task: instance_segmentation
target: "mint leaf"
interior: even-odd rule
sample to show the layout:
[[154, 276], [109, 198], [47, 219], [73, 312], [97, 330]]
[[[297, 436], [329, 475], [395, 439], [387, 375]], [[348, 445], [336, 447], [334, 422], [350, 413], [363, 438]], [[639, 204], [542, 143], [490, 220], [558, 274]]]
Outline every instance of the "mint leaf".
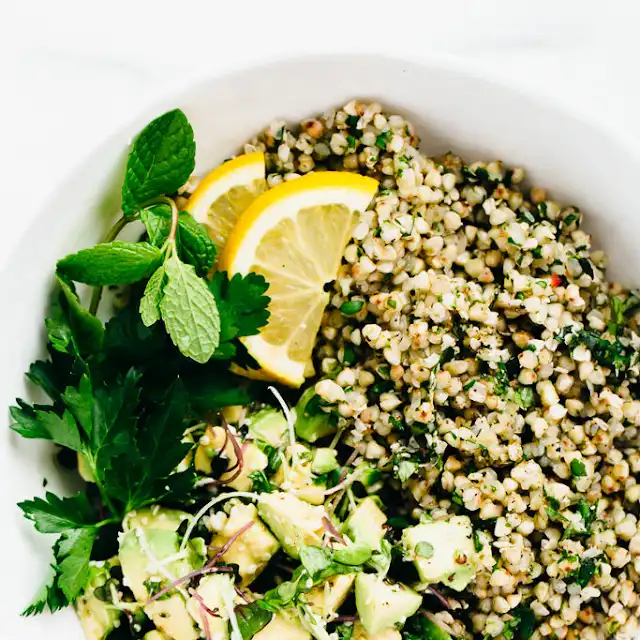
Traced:
[[220, 329], [220, 320], [215, 300], [204, 281], [198, 277], [193, 266], [184, 264], [174, 255], [164, 264], [168, 280], [164, 290], [164, 296], [160, 305], [162, 317], [168, 333], [182, 354], [200, 363], [206, 363], [213, 354], [219, 343]]
[[[178, 256], [182, 261], [193, 265], [199, 276], [206, 276], [214, 265], [217, 253], [216, 246], [210, 238], [205, 228], [186, 211], [179, 211], [178, 224], [176, 234], [176, 244]], [[141, 218], [146, 227], [151, 244], [157, 247], [162, 247], [169, 236], [172, 219], [171, 207], [167, 205], [158, 205], [141, 211]]]
[[142, 320], [145, 326], [149, 327], [156, 323], [160, 318], [160, 304], [162, 299], [165, 280], [165, 271], [164, 267], [159, 267], [152, 275], [148, 281], [144, 291], [144, 294], [140, 302], [139, 309]]
[[89, 561], [96, 533], [94, 529], [86, 528], [82, 529], [73, 529], [62, 533], [56, 545], [55, 555], [58, 562], [58, 585], [69, 602], [74, 602], [84, 589], [89, 579]]
[[240, 337], [255, 335], [267, 323], [270, 313], [267, 309], [270, 299], [266, 294], [269, 285], [262, 275], [250, 273], [245, 276], [236, 273], [231, 279], [226, 272], [217, 271], [208, 286], [215, 297], [220, 316], [221, 331], [220, 342], [225, 343]]
[[145, 127], [134, 142], [128, 158], [124, 182], [122, 189], [122, 207], [125, 217], [131, 218], [143, 204], [156, 197], [174, 192], [185, 183], [193, 171], [195, 164], [195, 146], [193, 130], [184, 113], [177, 109], [161, 115]]
[[163, 253], [159, 249], [145, 242], [132, 243], [117, 241], [103, 243], [67, 256], [57, 262], [58, 271], [74, 281], [83, 283], [93, 286], [104, 286], [126, 284], [137, 282], [149, 276], [163, 263]]
[[153, 246], [162, 247], [166, 241], [169, 235], [172, 221], [172, 209], [170, 205], [166, 204], [159, 204], [143, 209], [140, 213], [141, 220], [145, 226], [149, 237], [149, 241]]
[[[63, 293], [59, 296], [60, 313], [58, 318], [53, 318], [51, 323], [47, 323], [50, 339], [57, 350], [82, 356], [98, 353], [102, 347], [104, 336], [104, 328], [101, 321], [81, 306], [77, 296], [69, 284], [58, 277], [58, 282]], [[51, 329], [50, 324], [55, 324], [56, 340], [62, 342], [66, 342], [67, 350], [59, 349], [51, 338]], [[68, 350], [73, 345], [73, 351]]]
[[23, 511], [25, 518], [33, 522], [36, 530], [42, 533], [59, 533], [69, 529], [84, 528], [95, 522], [95, 516], [85, 493], [79, 493], [72, 497], [61, 498], [52, 493], [47, 492], [44, 499], [38, 497], [19, 503], [18, 507]]

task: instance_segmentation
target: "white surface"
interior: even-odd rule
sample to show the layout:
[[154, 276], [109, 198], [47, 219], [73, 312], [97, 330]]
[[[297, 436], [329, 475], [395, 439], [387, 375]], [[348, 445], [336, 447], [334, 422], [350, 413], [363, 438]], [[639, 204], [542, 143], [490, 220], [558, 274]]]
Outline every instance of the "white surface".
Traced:
[[[40, 347], [41, 321], [53, 262], [64, 252], [99, 239], [104, 193], [127, 137], [163, 108], [184, 104], [171, 100], [149, 111], [98, 156], [86, 160], [88, 153], [121, 123], [142, 112], [169, 85], [248, 64], [265, 56], [306, 52], [380, 51], [410, 57], [457, 57], [456, 64], [523, 89], [590, 121], [631, 149], [640, 141], [640, 102], [635, 85], [637, 52], [635, 17], [628, 6], [620, 16], [616, 3], [589, 8], [589, 2], [459, 2], [351, 3], [324, 2], [320, 5], [268, 2], [251, 9], [247, 3], [221, 7], [219, 1], [170, 3], [114, 0], [108, 3], [78, 2], [13, 2], [8, 17], [3, 15], [2, 61], [10, 63], [0, 106], [4, 124], [0, 165], [5, 196], [0, 251], [0, 266], [11, 258], [9, 268], [0, 275], [0, 286], [11, 313], [0, 314], [0, 330], [3, 336], [0, 399], [3, 408], [24, 391], [22, 373]], [[197, 125], [200, 163], [210, 165], [271, 117], [302, 115], [357, 93], [384, 97], [391, 92], [394, 104], [408, 106], [431, 131], [436, 124], [455, 147], [528, 164], [539, 181], [582, 205], [591, 218], [609, 231], [609, 244], [617, 243], [618, 266], [640, 267], [633, 243], [639, 232], [632, 189], [639, 171], [633, 158], [578, 122], [532, 106], [527, 100], [484, 85], [417, 77], [412, 86], [386, 88], [391, 78], [407, 78], [398, 72], [387, 76], [380, 65], [354, 77], [338, 64], [321, 84], [318, 72], [272, 78], [260, 74], [241, 87], [228, 85], [187, 106]], [[0, 584], [0, 610], [3, 616], [2, 636], [16, 640], [45, 636], [51, 640], [76, 640], [70, 612], [49, 619], [19, 620], [16, 615], [37, 588], [48, 558], [41, 541], [20, 518], [14, 502], [41, 492], [41, 478], [52, 470], [45, 448], [9, 437], [3, 423], [0, 427], [0, 480], [5, 579]], [[81, 168], [54, 199], [48, 193], [77, 165]], [[29, 242], [16, 242], [40, 209], [38, 225], [29, 232]], [[106, 210], [112, 212], [117, 195], [107, 202]], [[263, 87], [259, 102], [250, 91]]]

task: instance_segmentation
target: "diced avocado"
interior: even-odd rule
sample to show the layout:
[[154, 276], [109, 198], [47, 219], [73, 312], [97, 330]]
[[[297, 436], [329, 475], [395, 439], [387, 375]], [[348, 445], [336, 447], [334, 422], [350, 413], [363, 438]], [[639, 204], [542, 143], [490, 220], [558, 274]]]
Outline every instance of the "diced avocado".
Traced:
[[153, 630], [149, 632], [144, 636], [144, 640], [167, 640], [167, 638], [164, 634], [157, 630]]
[[255, 471], [264, 471], [268, 465], [268, 458], [257, 445], [251, 442], [242, 443], [242, 456], [243, 462], [241, 471], [233, 480], [229, 481], [238, 471], [236, 465], [238, 461], [231, 437], [226, 437], [224, 428], [219, 427], [211, 427], [201, 439], [195, 455], [195, 466], [198, 471], [207, 474], [212, 473], [212, 458], [223, 454], [228, 460], [228, 467], [234, 469], [221, 475], [220, 481], [227, 482], [227, 486], [239, 491], [250, 491], [254, 481], [248, 476]]
[[191, 520], [191, 515], [183, 511], [156, 506], [140, 509], [128, 512], [123, 521], [123, 531], [131, 531], [137, 528], [144, 529], [149, 528], [167, 531], [176, 532], [185, 520]]
[[275, 492], [267, 494], [262, 494], [258, 509], [260, 517], [264, 520], [282, 545], [286, 553], [295, 559], [299, 559], [299, 550], [302, 545], [318, 546], [322, 543], [323, 531], [323, 519], [325, 512], [322, 507], [310, 505], [291, 494], [279, 492]]
[[285, 461], [271, 478], [271, 482], [277, 486], [281, 486], [286, 482], [295, 492], [296, 496], [300, 499], [315, 505], [320, 505], [324, 504], [326, 484], [316, 484], [314, 480], [311, 461], [313, 456], [312, 452], [304, 445], [300, 443], [294, 444], [297, 457], [297, 464], [293, 466], [291, 451], [291, 446], [286, 449]]
[[[177, 531], [183, 521], [191, 516], [184, 512], [152, 507], [127, 514], [123, 522], [123, 531], [119, 539], [119, 556], [125, 583], [132, 591], [137, 601], [143, 603], [152, 595], [170, 582], [170, 577], [181, 577], [204, 564], [204, 558], [201, 554], [202, 546], [190, 541], [184, 552], [180, 554], [180, 543]], [[187, 610], [183, 594], [174, 590], [169, 596], [155, 600], [144, 607], [145, 612], [155, 624], [156, 628], [164, 633], [170, 638], [180, 638], [180, 640], [196, 640], [199, 634], [195, 630], [194, 621]]]
[[373, 635], [368, 634], [360, 622], [356, 622], [354, 625], [353, 630], [352, 640], [402, 640], [401, 632], [394, 628], [387, 629], [377, 634]]
[[226, 563], [238, 565], [243, 587], [250, 584], [264, 569], [273, 555], [277, 552], [280, 546], [277, 540], [258, 517], [256, 507], [252, 504], [243, 504], [237, 501], [231, 507], [223, 528], [213, 538], [210, 546], [214, 549], [221, 548], [233, 535], [249, 522], [253, 522], [253, 525], [237, 538], [222, 558]]
[[153, 622], [158, 630], [164, 634], [169, 638], [176, 640], [197, 640], [200, 636], [199, 632], [196, 630], [194, 620], [188, 612], [183, 596], [175, 594], [165, 599], [159, 599], [152, 602], [144, 607], [145, 612]]
[[315, 387], [311, 386], [301, 396], [295, 408], [296, 416], [295, 431], [297, 436], [308, 442], [312, 443], [323, 437], [334, 433], [338, 430], [335, 418], [330, 414], [323, 411], [318, 405], [319, 396], [315, 393]]
[[225, 419], [229, 424], [237, 424], [241, 423], [246, 415], [247, 409], [244, 405], [233, 405], [224, 407], [220, 410]]
[[107, 562], [92, 562], [90, 566], [88, 583], [83, 594], [76, 602], [75, 606], [86, 640], [101, 640], [116, 626], [120, 616], [120, 612], [108, 603], [96, 596], [95, 591], [105, 585], [110, 578], [110, 567], [118, 563], [117, 558]]
[[316, 474], [325, 474], [339, 468], [339, 463], [337, 459], [337, 453], [335, 449], [327, 448], [319, 448], [314, 451], [312, 466], [312, 471]]
[[311, 640], [311, 635], [302, 625], [295, 610], [288, 611], [284, 610], [275, 614], [269, 623], [261, 630], [253, 636], [253, 640]]
[[356, 607], [362, 624], [369, 635], [378, 634], [387, 629], [402, 626], [407, 618], [416, 613], [422, 602], [422, 597], [418, 593], [401, 583], [391, 584], [372, 574], [359, 573], [356, 578], [355, 587]]
[[356, 507], [348, 518], [345, 523], [345, 529], [347, 533], [355, 542], [369, 545], [373, 551], [379, 551], [381, 542], [385, 535], [384, 525], [387, 521], [387, 517], [378, 506], [374, 497], [367, 497]]
[[413, 560], [422, 582], [429, 584], [440, 582], [457, 591], [463, 590], [473, 579], [477, 570], [477, 559], [472, 538], [473, 532], [470, 519], [466, 516], [455, 516], [446, 520], [427, 522], [404, 529], [402, 542], [408, 556]]
[[356, 573], [333, 576], [324, 582], [311, 590], [305, 597], [306, 601], [314, 613], [318, 614], [326, 620], [335, 615], [346, 599], [354, 583]]
[[[187, 611], [198, 624], [201, 629], [205, 628], [205, 617], [212, 638], [219, 640], [228, 640], [229, 636], [228, 623], [229, 619], [228, 608], [233, 606], [235, 595], [233, 583], [233, 578], [226, 574], [219, 573], [203, 577], [195, 592], [201, 597], [192, 596], [187, 604]], [[218, 615], [213, 616], [203, 607], [202, 603], [210, 610]]]
[[273, 408], [266, 408], [250, 416], [247, 420], [250, 438], [260, 440], [275, 447], [280, 446], [285, 440], [285, 436], [288, 427], [286, 419], [282, 412]]

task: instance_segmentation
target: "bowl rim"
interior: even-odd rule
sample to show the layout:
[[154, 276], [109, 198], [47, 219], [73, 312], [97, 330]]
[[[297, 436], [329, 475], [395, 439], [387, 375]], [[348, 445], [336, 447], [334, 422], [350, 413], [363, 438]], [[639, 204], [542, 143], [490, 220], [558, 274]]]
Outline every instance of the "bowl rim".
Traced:
[[146, 123], [180, 103], [183, 98], [214, 81], [223, 83], [226, 79], [253, 73], [263, 69], [294, 63], [361, 61], [375, 61], [404, 64], [416, 67], [428, 68], [478, 80], [540, 108], [551, 110], [561, 117], [568, 117], [594, 129], [609, 140], [612, 145], [640, 160], [640, 149], [603, 127], [601, 122], [575, 112], [567, 105], [557, 102], [551, 95], [541, 95], [530, 89], [523, 88], [472, 67], [466, 59], [457, 55], [433, 52], [421, 54], [401, 55], [382, 53], [360, 53], [313, 53], [301, 55], [289, 54], [273, 54], [263, 57], [257, 64], [255, 60], [233, 60], [220, 72], [213, 70], [194, 77], [178, 78], [161, 85], [153, 95], [141, 103], [138, 108], [105, 131], [99, 142], [94, 144], [78, 157], [55, 184], [44, 196], [32, 214], [29, 224], [11, 240], [11, 247], [0, 269], [0, 286], [11, 269], [11, 265], [24, 242], [38, 224], [46, 202], [56, 198], [58, 193], [71, 187], [75, 177], [89, 160], [101, 154], [103, 149], [139, 120]]

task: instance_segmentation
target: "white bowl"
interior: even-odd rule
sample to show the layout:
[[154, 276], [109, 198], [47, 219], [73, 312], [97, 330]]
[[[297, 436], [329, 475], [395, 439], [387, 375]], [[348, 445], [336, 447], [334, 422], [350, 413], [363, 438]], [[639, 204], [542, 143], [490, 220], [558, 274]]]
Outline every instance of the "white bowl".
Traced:
[[579, 206], [587, 215], [587, 227], [611, 256], [611, 275], [630, 285], [640, 285], [640, 253], [636, 250], [640, 229], [634, 185], [640, 170], [637, 160], [596, 129], [536, 99], [441, 64], [422, 64], [386, 58], [345, 56], [289, 60], [224, 76], [167, 96], [150, 111], [139, 115], [97, 149], [58, 189], [15, 250], [0, 280], [4, 302], [0, 316], [1, 361], [0, 374], [0, 403], [4, 423], [0, 430], [1, 542], [4, 555], [0, 595], [3, 622], [0, 637], [18, 640], [46, 637], [50, 640], [80, 640], [82, 635], [71, 610], [29, 619], [17, 617], [40, 586], [49, 559], [50, 541], [33, 531], [14, 504], [41, 493], [45, 476], [54, 492], [62, 487], [65, 481], [52, 463], [50, 447], [37, 441], [24, 441], [8, 430], [8, 407], [16, 397], [30, 394], [23, 375], [30, 362], [43, 353], [43, 321], [56, 258], [99, 240], [118, 210], [120, 183], [128, 142], [149, 120], [174, 106], [184, 109], [196, 131], [198, 171], [208, 170], [237, 150], [244, 141], [276, 117], [296, 121], [356, 97], [378, 100], [388, 109], [406, 114], [417, 126], [422, 139], [422, 151], [432, 154], [452, 149], [470, 159], [498, 159], [527, 168], [531, 182], [546, 187], [554, 198]]

